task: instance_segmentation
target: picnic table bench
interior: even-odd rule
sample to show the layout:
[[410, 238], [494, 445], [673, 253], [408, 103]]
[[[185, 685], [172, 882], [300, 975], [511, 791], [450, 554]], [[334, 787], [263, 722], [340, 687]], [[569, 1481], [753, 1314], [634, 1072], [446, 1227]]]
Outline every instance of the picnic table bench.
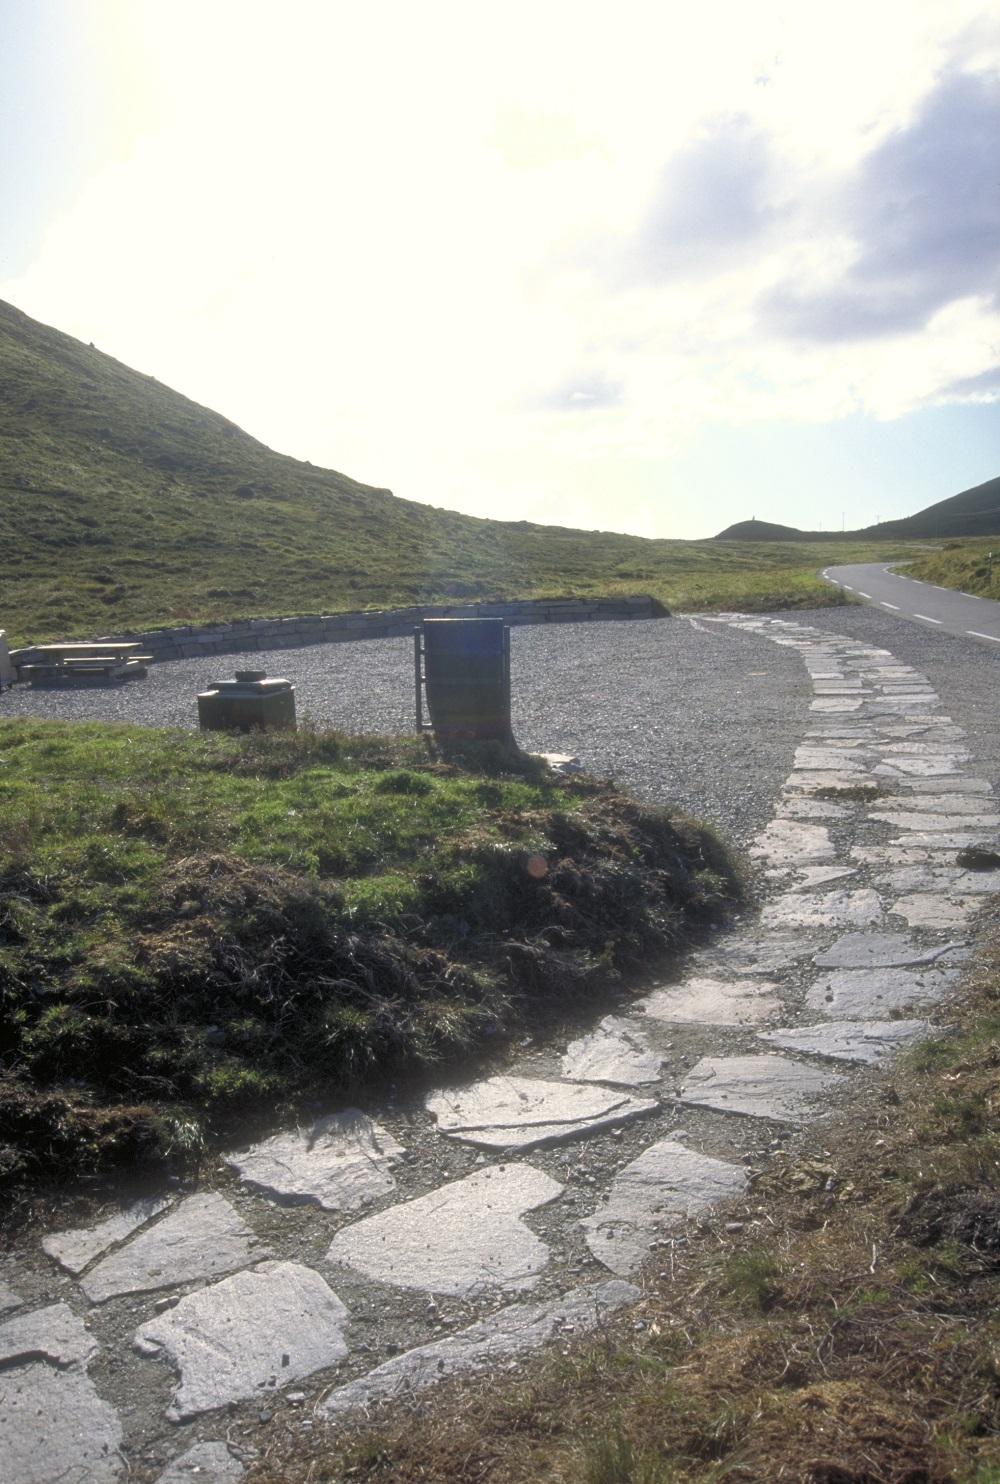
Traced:
[[104, 641], [100, 642], [62, 642], [36, 645], [11, 652], [11, 659], [19, 679], [24, 681], [47, 680], [69, 680], [104, 674], [108, 678], [136, 678], [146, 675], [152, 655], [138, 653], [141, 647], [138, 641]]

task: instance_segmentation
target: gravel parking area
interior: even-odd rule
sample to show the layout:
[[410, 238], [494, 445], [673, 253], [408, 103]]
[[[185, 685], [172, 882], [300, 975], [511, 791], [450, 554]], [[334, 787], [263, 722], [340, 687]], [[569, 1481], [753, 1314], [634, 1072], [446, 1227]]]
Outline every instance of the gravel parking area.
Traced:
[[[514, 727], [519, 743], [528, 750], [574, 752], [589, 772], [613, 777], [646, 800], [675, 804], [717, 826], [734, 845], [743, 846], [770, 818], [774, 797], [789, 771], [795, 746], [808, 721], [811, 687], [798, 657], [752, 635], [676, 616], [657, 620], [515, 627], [511, 633]], [[151, 667], [148, 678], [119, 685], [50, 689], [19, 687], [0, 696], [0, 717], [27, 716], [193, 728], [196, 724], [195, 694], [215, 681], [258, 663], [296, 683], [299, 720], [353, 732], [400, 733], [414, 726], [412, 641], [396, 639], [320, 645], [271, 652], [167, 662]], [[843, 610], [820, 618], [835, 628]]]

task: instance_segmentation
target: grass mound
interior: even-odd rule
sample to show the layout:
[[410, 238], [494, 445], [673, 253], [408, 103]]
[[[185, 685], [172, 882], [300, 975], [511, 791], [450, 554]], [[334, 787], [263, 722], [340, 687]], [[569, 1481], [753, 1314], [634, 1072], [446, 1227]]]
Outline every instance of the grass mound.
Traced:
[[1000, 935], [996, 929], [967, 980], [962, 1004], [948, 1007], [949, 1032], [908, 1052], [846, 1114], [758, 1163], [743, 1200], [666, 1235], [646, 1276], [642, 1305], [579, 1344], [564, 1339], [511, 1374], [445, 1383], [422, 1397], [418, 1414], [397, 1406], [354, 1427], [304, 1435], [286, 1428], [281, 1445], [252, 1469], [247, 1484], [318, 1484], [339, 1479], [398, 1484], [534, 1484], [778, 1484], [999, 1484], [1000, 1470]]
[[967, 593], [1000, 601], [1000, 536], [974, 540], [946, 542], [939, 550], [929, 554], [925, 553], [906, 565], [905, 574], [920, 580]]
[[321, 1091], [330, 1095], [500, 1044], [519, 1027], [568, 1013], [573, 1004], [679, 946], [694, 927], [722, 914], [737, 890], [732, 865], [710, 831], [638, 804], [594, 780], [558, 778], [531, 760], [485, 746], [451, 762], [433, 757], [422, 740], [361, 739], [307, 732], [239, 738], [108, 726], [13, 722], [0, 725], [0, 807], [9, 825], [0, 854], [0, 1180], [196, 1154], [210, 1132]]

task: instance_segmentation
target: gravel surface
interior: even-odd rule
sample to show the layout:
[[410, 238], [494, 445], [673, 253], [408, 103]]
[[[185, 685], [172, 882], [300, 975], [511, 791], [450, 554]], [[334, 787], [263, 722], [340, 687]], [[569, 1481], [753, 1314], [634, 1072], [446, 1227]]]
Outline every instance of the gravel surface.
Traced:
[[[808, 723], [811, 688], [799, 657], [755, 636], [696, 620], [676, 619], [516, 627], [511, 630], [514, 732], [527, 750], [574, 753], [593, 774], [613, 777], [636, 794], [657, 803], [673, 803], [716, 826], [736, 847], [743, 847], [771, 816], [774, 799], [789, 770], [796, 743]], [[63, 689], [19, 687], [0, 696], [0, 716], [29, 716], [194, 728], [196, 722], [195, 693], [241, 669], [258, 663], [296, 683], [298, 719], [347, 731], [389, 734], [410, 731], [414, 724], [412, 640], [394, 639], [310, 646], [267, 653], [165, 662], [151, 667], [148, 679]], [[820, 616], [834, 628], [842, 610]]]

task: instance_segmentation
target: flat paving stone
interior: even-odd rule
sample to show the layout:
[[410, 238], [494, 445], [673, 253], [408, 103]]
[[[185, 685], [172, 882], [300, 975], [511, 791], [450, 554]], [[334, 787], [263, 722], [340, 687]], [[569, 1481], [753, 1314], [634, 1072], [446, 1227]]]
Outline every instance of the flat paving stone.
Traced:
[[957, 794], [983, 797], [992, 796], [994, 792], [992, 785], [986, 780], [974, 777], [950, 776], [941, 778], [902, 778], [897, 781], [897, 786], [901, 791], [924, 794]]
[[796, 771], [828, 771], [832, 770], [863, 771], [867, 761], [850, 749], [829, 747], [824, 748], [804, 747], [798, 748], [794, 756], [793, 767]]
[[327, 1257], [379, 1281], [424, 1291], [467, 1297], [490, 1292], [532, 1288], [550, 1258], [549, 1248], [520, 1220], [523, 1214], [557, 1198], [565, 1187], [530, 1165], [515, 1163], [487, 1168], [339, 1230], [334, 1238]]
[[80, 1281], [85, 1294], [94, 1302], [101, 1302], [120, 1294], [145, 1291], [188, 1283], [194, 1280], [212, 1278], [270, 1255], [230, 1204], [216, 1193], [188, 1196], [154, 1226], [143, 1231], [128, 1244], [109, 1254]]
[[859, 711], [864, 701], [860, 698], [819, 696], [810, 703], [810, 711], [831, 714]]
[[158, 1477], [155, 1484], [234, 1484], [244, 1477], [245, 1469], [241, 1461], [233, 1455], [225, 1441], [207, 1441], [194, 1444], [170, 1464]]
[[808, 990], [805, 1002], [808, 1008], [841, 1019], [864, 1019], [894, 1014], [935, 1004], [946, 998], [960, 977], [959, 968], [920, 969], [892, 968], [875, 968], [866, 970], [841, 970], [825, 975]]
[[638, 1271], [649, 1256], [651, 1242], [666, 1229], [745, 1190], [747, 1175], [743, 1167], [698, 1153], [675, 1140], [665, 1139], [651, 1146], [616, 1175], [607, 1201], [597, 1212], [581, 1221], [591, 1253], [604, 1265], [624, 1277]]
[[956, 775], [963, 771], [963, 764], [950, 757], [942, 755], [925, 757], [917, 756], [896, 756], [890, 761], [884, 761], [875, 765], [872, 771], [878, 776], [891, 777], [909, 776], [927, 778]]
[[637, 1302], [642, 1292], [634, 1285], [617, 1279], [575, 1291], [543, 1303], [512, 1305], [452, 1335], [394, 1357], [367, 1374], [330, 1392], [319, 1406], [319, 1415], [339, 1416], [355, 1411], [367, 1411], [379, 1404], [403, 1400], [453, 1375], [476, 1373], [532, 1351], [562, 1334], [575, 1336], [598, 1327], [610, 1315]]
[[808, 892], [833, 882], [857, 875], [857, 867], [840, 866], [820, 867], [805, 867], [797, 872], [799, 880], [789, 889], [797, 893]]
[[851, 810], [848, 806], [828, 800], [822, 800], [805, 797], [793, 797], [780, 800], [776, 806], [775, 815], [776, 819], [842, 819], [850, 816]]
[[984, 802], [983, 796], [952, 792], [928, 793], [915, 791], [896, 796], [897, 806], [907, 809], [938, 814], [965, 816], [982, 814], [994, 805], [989, 802]]
[[158, 1358], [165, 1355], [180, 1373], [180, 1382], [166, 1415], [169, 1420], [182, 1421], [236, 1401], [266, 1397], [286, 1385], [340, 1361], [349, 1353], [343, 1331], [349, 1312], [321, 1276], [312, 1269], [294, 1262], [265, 1262], [181, 1298], [177, 1305], [143, 1324], [135, 1334], [135, 1348], [143, 1355]]
[[871, 1065], [880, 1065], [889, 1060], [896, 1051], [931, 1033], [932, 1028], [928, 1021], [916, 1019], [864, 1021], [835, 1021], [760, 1034], [760, 1039], [785, 1049]]
[[311, 1125], [295, 1128], [266, 1139], [246, 1151], [225, 1157], [228, 1165], [237, 1170], [243, 1180], [276, 1199], [313, 1202], [328, 1210], [353, 1211], [394, 1189], [395, 1182], [388, 1169], [392, 1162], [405, 1152], [401, 1144], [363, 1112], [352, 1108], [321, 1118]]
[[425, 1106], [436, 1119], [441, 1134], [484, 1148], [524, 1149], [580, 1137], [658, 1110], [659, 1103], [604, 1089], [590, 1083], [572, 1083], [500, 1075], [461, 1088], [441, 1090], [428, 1096]]
[[843, 793], [867, 784], [875, 785], [878, 781], [868, 772], [851, 772], [844, 769], [835, 771], [805, 771], [790, 774], [783, 787], [786, 795], [798, 794], [804, 796], [808, 796], [823, 792]]
[[131, 1204], [92, 1227], [68, 1230], [50, 1234], [41, 1239], [43, 1250], [69, 1272], [79, 1274], [100, 1254], [123, 1241], [140, 1227], [169, 1208], [172, 1202], [165, 1198], [147, 1198]]
[[984, 908], [984, 902], [981, 896], [958, 897], [948, 894], [925, 892], [901, 896], [891, 905], [890, 912], [903, 917], [911, 927], [938, 930], [962, 929]]
[[11, 1484], [115, 1484], [125, 1473], [120, 1451], [124, 1432], [114, 1408], [99, 1396], [92, 1381], [82, 1369], [59, 1370], [48, 1364], [35, 1362], [0, 1370], [0, 1475]]
[[689, 961], [692, 967], [706, 970], [709, 977], [773, 975], [788, 969], [804, 958], [809, 957], [823, 945], [824, 935], [820, 932], [809, 933], [802, 930], [795, 932], [744, 935], [740, 933], [693, 954]]
[[829, 1094], [841, 1085], [843, 1074], [823, 1070], [812, 1065], [769, 1054], [704, 1058], [693, 1067], [679, 1093], [680, 1100], [691, 1105], [791, 1123], [809, 1122], [829, 1110]]
[[1000, 825], [1000, 814], [971, 814], [942, 813], [923, 811], [908, 811], [874, 810], [868, 815], [872, 819], [887, 823], [896, 828], [918, 831], [946, 830], [951, 831], [973, 828], [994, 828]]
[[21, 1296], [8, 1284], [0, 1279], [0, 1317], [19, 1307], [22, 1302]]
[[891, 843], [904, 847], [949, 852], [955, 852], [974, 846], [981, 846], [997, 849], [996, 832], [992, 830], [979, 831], [966, 830], [962, 831], [929, 831], [923, 832], [915, 831], [908, 835], [896, 837]]
[[1000, 870], [973, 871], [956, 866], [928, 864], [902, 865], [877, 877], [877, 884], [898, 894], [922, 891], [954, 893], [958, 896], [979, 895], [992, 895], [1000, 892]]
[[562, 1076], [580, 1081], [595, 1081], [630, 1086], [659, 1081], [664, 1058], [652, 1050], [639, 1024], [634, 1020], [609, 1015], [589, 1034], [570, 1043], [561, 1061]]
[[829, 860], [835, 855], [835, 849], [827, 829], [822, 826], [785, 819], [771, 820], [750, 850], [751, 857], [762, 858], [777, 864], [804, 864]]
[[930, 948], [917, 946], [906, 935], [891, 933], [845, 934], [828, 948], [815, 955], [813, 961], [819, 968], [840, 968], [913, 967], [938, 962], [956, 944], [938, 945]]
[[884, 914], [882, 904], [876, 892], [869, 888], [850, 891], [837, 891], [817, 894], [787, 893], [766, 904], [759, 918], [763, 927], [796, 928], [849, 926], [862, 927], [881, 921]]
[[0, 1325], [0, 1366], [43, 1360], [53, 1366], [62, 1369], [75, 1365], [83, 1365], [97, 1353], [98, 1342], [66, 1303], [59, 1302], [9, 1319]]
[[658, 989], [637, 1003], [650, 1018], [662, 1021], [727, 1026], [756, 1026], [772, 1018], [782, 1010], [782, 1004], [777, 995], [777, 984], [763, 979], [727, 979], [695, 976], [674, 987]]

